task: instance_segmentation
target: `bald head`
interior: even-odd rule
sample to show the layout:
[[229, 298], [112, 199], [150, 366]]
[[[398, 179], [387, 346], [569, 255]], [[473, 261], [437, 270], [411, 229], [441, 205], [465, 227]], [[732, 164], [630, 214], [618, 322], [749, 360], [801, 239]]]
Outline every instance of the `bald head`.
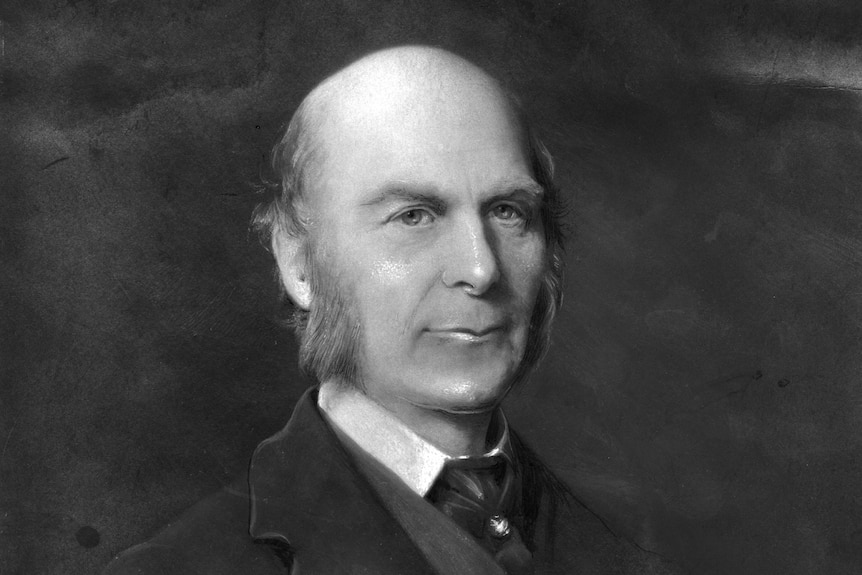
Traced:
[[484, 94], [489, 95], [501, 92], [496, 81], [481, 69], [461, 57], [441, 49], [421, 46], [404, 46], [384, 50], [370, 54], [349, 65], [327, 78], [308, 95], [307, 99], [335, 99], [343, 101], [345, 105], [355, 104], [375, 108], [421, 101], [423, 93], [428, 90], [458, 94], [466, 94], [472, 89], [485, 90]]
[[512, 115], [510, 102], [496, 81], [475, 65], [451, 53], [435, 48], [410, 46], [389, 49], [366, 56], [330, 77], [311, 92], [307, 98], [314, 113], [325, 112], [329, 128], [357, 125], [373, 130], [379, 120], [405, 122], [412, 126], [418, 126], [430, 120], [438, 123], [449, 120], [479, 127], [492, 114]]
[[420, 78], [436, 77], [442, 80], [448, 78], [456, 80], [466, 78], [496, 84], [495, 80], [481, 69], [460, 56], [439, 48], [417, 45], [408, 45], [385, 49], [369, 54], [343, 68], [322, 82], [314, 91], [334, 82], [348, 82], [342, 86], [350, 88], [350, 83], [356, 86], [364, 84], [367, 78], [391, 78], [395, 80], [404, 79], [409, 76]]
[[344, 151], [374, 144], [378, 151], [377, 161], [388, 162], [383, 146], [400, 151], [415, 148], [420, 137], [423, 145], [455, 150], [482, 143], [484, 136], [513, 139], [526, 150], [526, 141], [512, 101], [495, 80], [482, 70], [464, 59], [440, 49], [417, 46], [407, 46], [376, 52], [359, 60], [326, 79], [305, 98], [297, 115], [310, 132], [309, 158], [317, 169], [306, 188], [312, 193], [325, 183]]

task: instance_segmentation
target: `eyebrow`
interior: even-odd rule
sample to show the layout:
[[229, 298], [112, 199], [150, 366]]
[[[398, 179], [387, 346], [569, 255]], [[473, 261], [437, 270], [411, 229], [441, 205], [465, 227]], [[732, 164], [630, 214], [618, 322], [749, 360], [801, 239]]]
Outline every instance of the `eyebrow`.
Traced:
[[[445, 209], [447, 202], [440, 197], [438, 189], [434, 186], [404, 182], [391, 182], [382, 186], [377, 194], [359, 205], [364, 206], [372, 206], [395, 200], [428, 204], [436, 210], [441, 212]], [[482, 203], [487, 203], [522, 192], [540, 199], [544, 193], [544, 188], [532, 179], [518, 179], [509, 181], [504, 181], [494, 186], [490, 199]]]
[[375, 196], [360, 204], [362, 206], [373, 206], [395, 200], [427, 204], [431, 206], [436, 210], [441, 212], [445, 209], [446, 203], [437, 193], [436, 188], [429, 186], [415, 186], [411, 184], [401, 183], [391, 183], [383, 186]]
[[530, 195], [541, 197], [546, 192], [542, 186], [532, 179], [518, 179], [514, 180], [504, 181], [494, 188], [496, 189], [496, 195], [510, 195], [519, 192], [524, 192]]

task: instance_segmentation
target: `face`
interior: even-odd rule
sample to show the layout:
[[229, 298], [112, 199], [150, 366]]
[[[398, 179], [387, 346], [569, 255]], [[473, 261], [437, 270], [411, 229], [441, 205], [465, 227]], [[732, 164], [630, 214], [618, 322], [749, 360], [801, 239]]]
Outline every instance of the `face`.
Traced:
[[546, 264], [545, 245], [540, 215], [542, 188], [532, 179], [520, 129], [501, 98], [430, 98], [426, 101], [342, 109], [322, 130], [326, 145], [319, 186], [307, 197], [312, 220], [309, 232], [314, 260], [348, 305], [353, 319], [359, 327], [358, 376], [367, 394], [384, 405], [396, 407], [400, 404], [451, 412], [475, 412], [490, 409], [502, 399], [512, 383], [526, 347], [530, 321]]

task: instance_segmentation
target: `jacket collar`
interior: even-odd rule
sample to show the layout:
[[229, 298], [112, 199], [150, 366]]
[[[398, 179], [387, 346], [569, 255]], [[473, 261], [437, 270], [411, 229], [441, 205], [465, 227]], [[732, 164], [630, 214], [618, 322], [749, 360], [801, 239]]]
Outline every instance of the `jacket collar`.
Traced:
[[322, 417], [317, 407], [317, 388], [312, 388], [303, 395], [287, 425], [281, 431], [259, 444], [252, 458], [249, 473], [250, 499], [250, 534], [255, 539], [288, 547], [294, 562], [309, 572], [340, 572], [356, 565], [366, 566], [376, 573], [430, 573], [431, 569], [405, 531], [379, 501], [372, 487], [359, 471], [351, 455], [346, 451]]

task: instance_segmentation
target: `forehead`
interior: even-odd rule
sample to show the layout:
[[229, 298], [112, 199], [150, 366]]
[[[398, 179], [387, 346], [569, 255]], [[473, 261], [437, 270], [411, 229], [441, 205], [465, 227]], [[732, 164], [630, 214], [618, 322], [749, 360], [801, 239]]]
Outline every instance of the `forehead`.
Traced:
[[530, 176], [523, 130], [508, 98], [494, 85], [484, 79], [461, 78], [457, 83], [427, 81], [407, 84], [380, 82], [370, 89], [334, 94], [319, 133], [322, 154], [319, 174], [319, 199], [345, 199], [362, 190], [371, 190], [394, 181], [417, 181], [443, 190], [460, 191], [478, 191], [498, 185], [500, 181], [528, 180]]

